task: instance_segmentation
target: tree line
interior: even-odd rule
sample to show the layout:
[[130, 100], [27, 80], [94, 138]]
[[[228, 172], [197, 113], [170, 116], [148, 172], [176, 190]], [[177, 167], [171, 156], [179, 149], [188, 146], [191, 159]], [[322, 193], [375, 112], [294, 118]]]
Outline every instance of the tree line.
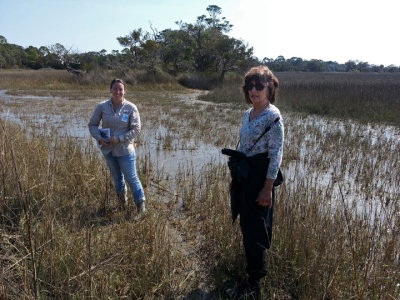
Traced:
[[276, 72], [294, 71], [309, 72], [400, 72], [400, 66], [371, 65], [366, 62], [350, 60], [343, 64], [332, 61], [323, 61], [318, 59], [304, 60], [298, 57], [286, 59], [281, 55], [274, 59], [265, 57], [261, 60], [253, 55], [253, 48], [248, 45], [241, 40], [233, 38], [227, 35], [233, 26], [225, 18], [221, 17], [222, 9], [215, 5], [211, 5], [206, 8], [208, 15], [200, 15], [194, 23], [175, 22], [179, 29], [167, 29], [160, 31], [151, 27], [152, 32], [147, 32], [140, 28], [136, 29], [124, 36], [116, 37], [122, 47], [122, 51], [114, 50], [109, 53], [105, 50], [77, 53], [59, 43], [49, 46], [42, 46], [38, 48], [31, 46], [25, 48], [18, 45], [8, 43], [6, 38], [0, 35], [0, 68], [28, 68], [33, 69], [48, 68], [72, 70], [77, 74], [88, 72], [99, 69], [124, 69], [145, 70], [149, 72], [166, 72], [175, 76], [187, 72], [212, 74], [222, 81], [227, 73], [231, 71], [237, 71], [242, 72], [252, 66], [259, 64], [265, 64]]

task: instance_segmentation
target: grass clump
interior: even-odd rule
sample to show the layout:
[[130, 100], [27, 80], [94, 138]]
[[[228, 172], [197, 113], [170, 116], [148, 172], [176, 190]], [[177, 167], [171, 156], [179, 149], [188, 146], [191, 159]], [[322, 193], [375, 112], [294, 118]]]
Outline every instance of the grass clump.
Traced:
[[127, 297], [132, 298], [161, 297], [174, 298], [190, 287], [190, 279], [184, 287], [177, 284], [186, 277], [183, 271], [186, 259], [172, 249], [166, 223], [168, 212], [168, 208], [157, 203], [158, 208], [148, 214], [144, 220], [133, 221], [129, 214], [112, 214], [109, 210], [115, 197], [108, 174], [100, 156], [90, 147], [83, 149], [67, 137], [63, 139], [54, 139], [38, 134], [28, 139], [26, 131], [1, 121], [0, 134], [2, 142], [1, 153], [2, 179], [0, 214], [1, 218], [2, 253], [1, 262], [3, 267], [1, 289], [2, 294], [12, 298], [22, 297], [35, 298], [46, 297], [60, 298], [79, 297], [102, 298], [106, 295], [113, 298]]

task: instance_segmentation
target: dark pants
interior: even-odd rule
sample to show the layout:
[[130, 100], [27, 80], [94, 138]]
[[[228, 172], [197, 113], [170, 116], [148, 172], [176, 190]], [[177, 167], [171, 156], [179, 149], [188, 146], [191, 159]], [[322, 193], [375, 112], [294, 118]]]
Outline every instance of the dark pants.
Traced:
[[[267, 271], [265, 265], [265, 249], [269, 249], [271, 244], [272, 234], [273, 210], [273, 205], [272, 208], [262, 208], [259, 210], [263, 210], [263, 216], [254, 217], [252, 220], [240, 218], [241, 222], [240, 222], [243, 238], [243, 243], [245, 251], [247, 266], [246, 270], [250, 278], [257, 280], [265, 276]], [[273, 204], [274, 202], [274, 190], [273, 192]]]
[[257, 197], [265, 182], [268, 165], [268, 160], [260, 156], [259, 158], [255, 157], [253, 160], [249, 160], [250, 169], [247, 179], [240, 181], [240, 188], [241, 192], [239, 213], [240, 215], [240, 222], [247, 263], [247, 272], [251, 279], [258, 280], [266, 275], [266, 269], [264, 260], [265, 250], [270, 248], [272, 236], [273, 211], [275, 194], [273, 188], [272, 195], [272, 208], [261, 207], [256, 201]]

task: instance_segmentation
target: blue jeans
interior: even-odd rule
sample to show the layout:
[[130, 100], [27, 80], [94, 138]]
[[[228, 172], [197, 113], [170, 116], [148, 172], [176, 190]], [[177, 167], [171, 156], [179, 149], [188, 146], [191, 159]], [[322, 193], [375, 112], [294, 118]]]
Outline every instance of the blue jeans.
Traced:
[[119, 194], [123, 193], [126, 189], [125, 178], [128, 183], [132, 191], [133, 197], [135, 203], [140, 203], [145, 200], [144, 191], [141, 183], [137, 175], [136, 168], [136, 157], [134, 153], [123, 156], [112, 156], [112, 153], [107, 154], [103, 154], [112, 176], [113, 177], [116, 193]]

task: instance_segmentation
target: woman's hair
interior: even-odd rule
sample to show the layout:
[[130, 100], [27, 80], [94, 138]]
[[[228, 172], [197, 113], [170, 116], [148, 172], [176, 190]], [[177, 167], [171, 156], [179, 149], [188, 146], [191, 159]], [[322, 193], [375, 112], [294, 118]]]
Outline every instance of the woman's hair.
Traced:
[[126, 92], [126, 86], [125, 82], [121, 79], [117, 78], [115, 78], [111, 81], [110, 88], [111, 90], [112, 88], [115, 83], [119, 83], [123, 84], [125, 90]]
[[267, 66], [261, 65], [256, 67], [252, 67], [245, 75], [244, 80], [244, 85], [242, 86], [242, 90], [245, 96], [246, 103], [250, 104], [252, 103], [249, 96], [249, 93], [246, 87], [248, 85], [254, 80], [256, 84], [260, 83], [267, 84], [268, 92], [268, 98], [271, 104], [275, 102], [278, 94], [279, 82], [278, 80], [272, 72]]

